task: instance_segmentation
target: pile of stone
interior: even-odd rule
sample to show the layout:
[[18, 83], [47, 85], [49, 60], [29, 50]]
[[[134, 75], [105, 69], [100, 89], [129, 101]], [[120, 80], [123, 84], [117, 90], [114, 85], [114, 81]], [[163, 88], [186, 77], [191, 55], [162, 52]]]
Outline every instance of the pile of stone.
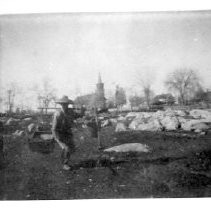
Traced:
[[130, 130], [153, 131], [172, 131], [180, 129], [187, 131], [192, 131], [199, 132], [206, 131], [210, 128], [211, 118], [211, 110], [198, 110], [196, 109], [189, 112], [180, 110], [175, 110], [167, 109], [166, 111], [148, 112], [133, 112], [129, 113], [124, 117], [118, 118], [118, 122], [116, 128], [116, 132]]

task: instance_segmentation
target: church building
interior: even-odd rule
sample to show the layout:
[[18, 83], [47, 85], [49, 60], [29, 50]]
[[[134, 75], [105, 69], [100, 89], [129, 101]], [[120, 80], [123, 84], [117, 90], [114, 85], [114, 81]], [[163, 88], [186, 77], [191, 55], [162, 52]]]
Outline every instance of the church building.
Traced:
[[83, 106], [83, 105], [87, 108], [92, 109], [90, 108], [105, 109], [106, 107], [106, 101], [104, 87], [104, 83], [102, 81], [100, 73], [98, 76], [98, 83], [96, 84], [96, 88], [95, 93], [91, 94], [89, 94], [77, 97], [75, 100], [75, 105], [79, 106]]

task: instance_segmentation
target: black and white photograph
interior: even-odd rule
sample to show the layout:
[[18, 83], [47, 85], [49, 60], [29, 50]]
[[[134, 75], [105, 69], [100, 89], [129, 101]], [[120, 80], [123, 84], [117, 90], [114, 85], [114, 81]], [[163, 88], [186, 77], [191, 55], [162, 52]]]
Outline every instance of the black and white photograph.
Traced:
[[161, 198], [198, 198], [211, 197], [211, 50], [211, 10], [205, 11], [174, 11], [86, 13], [6, 14], [0, 16], [0, 200], [51, 200]]

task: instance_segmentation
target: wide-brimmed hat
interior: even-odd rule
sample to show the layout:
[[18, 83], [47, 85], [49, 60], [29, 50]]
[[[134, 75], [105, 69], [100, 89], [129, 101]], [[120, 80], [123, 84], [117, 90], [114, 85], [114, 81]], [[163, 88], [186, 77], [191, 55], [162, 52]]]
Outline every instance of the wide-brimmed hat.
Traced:
[[55, 103], [60, 104], [73, 104], [73, 101], [68, 98], [69, 97], [64, 95], [63, 97], [55, 101]]

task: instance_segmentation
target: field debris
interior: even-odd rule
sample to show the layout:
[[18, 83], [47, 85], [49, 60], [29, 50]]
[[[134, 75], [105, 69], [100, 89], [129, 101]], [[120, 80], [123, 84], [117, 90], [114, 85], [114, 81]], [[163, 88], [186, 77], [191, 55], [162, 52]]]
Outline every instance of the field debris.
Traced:
[[112, 147], [104, 150], [104, 152], [143, 152], [147, 153], [151, 151], [150, 150], [149, 148], [146, 144], [136, 143], [126, 143], [128, 144], [124, 144]]

